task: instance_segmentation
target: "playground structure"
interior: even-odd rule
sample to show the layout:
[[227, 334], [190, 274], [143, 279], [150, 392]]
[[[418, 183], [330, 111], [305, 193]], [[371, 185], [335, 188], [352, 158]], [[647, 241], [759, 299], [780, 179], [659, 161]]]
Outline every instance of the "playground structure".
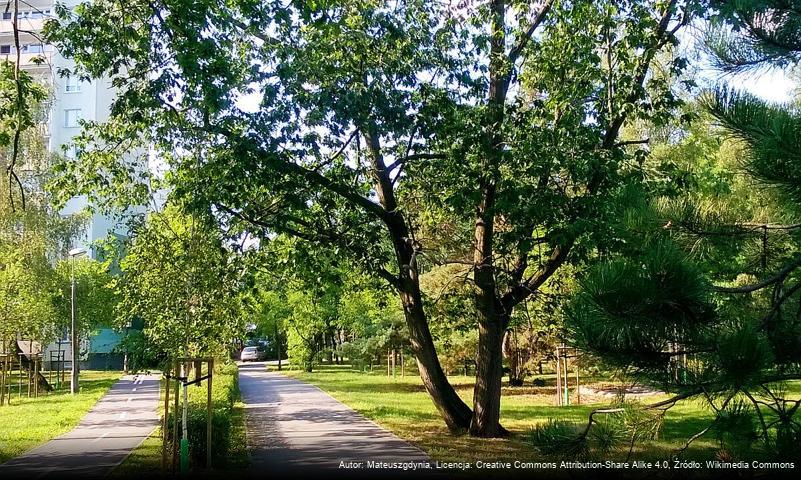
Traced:
[[[49, 366], [50, 381], [43, 375], [44, 367], [41, 343], [31, 340], [13, 340], [0, 342], [0, 406], [10, 404], [15, 395], [13, 391], [16, 387], [16, 397], [20, 399], [24, 396], [31, 398], [37, 398], [41, 393], [53, 392], [52, 379], [52, 361]], [[56, 365], [63, 378], [63, 362]]]
[[569, 406], [571, 401], [570, 394], [570, 366], [574, 367], [575, 379], [574, 391], [577, 405], [581, 403], [580, 392], [580, 371], [578, 363], [576, 360], [580, 354], [576, 348], [563, 345], [556, 347], [556, 404], [559, 406]]
[[[185, 475], [189, 469], [188, 411], [188, 395], [187, 390], [190, 385], [196, 385], [200, 387], [201, 382], [207, 379], [206, 469], [210, 469], [212, 465], [212, 388], [214, 365], [214, 358], [178, 358], [169, 363], [167, 369], [163, 372], [165, 379], [164, 412], [162, 427], [162, 472], [166, 474], [169, 464], [173, 475], [180, 466], [180, 472]], [[171, 380], [174, 380], [174, 400], [172, 433], [171, 437], [169, 426]], [[183, 405], [182, 416], [179, 424], [180, 393], [182, 389]], [[206, 363], [206, 374], [203, 375], [203, 363]], [[181, 438], [179, 443], [179, 427], [181, 431]]]

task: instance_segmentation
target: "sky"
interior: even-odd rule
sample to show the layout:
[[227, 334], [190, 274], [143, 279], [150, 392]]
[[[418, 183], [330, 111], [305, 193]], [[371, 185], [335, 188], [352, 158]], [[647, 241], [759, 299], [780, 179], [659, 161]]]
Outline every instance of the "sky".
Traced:
[[[730, 78], [726, 78], [727, 83], [735, 87], [741, 88], [768, 101], [780, 103], [790, 102], [794, 97], [794, 93], [798, 85], [788, 76], [784, 70], [770, 70], [772, 71], [762, 72], [758, 75], [741, 75]], [[716, 75], [715, 71], [710, 73]]]

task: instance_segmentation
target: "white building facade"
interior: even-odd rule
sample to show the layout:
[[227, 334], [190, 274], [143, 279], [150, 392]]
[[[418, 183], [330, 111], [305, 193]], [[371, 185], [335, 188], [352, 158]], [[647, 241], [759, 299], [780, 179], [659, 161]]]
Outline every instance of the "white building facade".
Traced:
[[[44, 131], [49, 151], [74, 158], [77, 152], [70, 145], [71, 140], [80, 132], [79, 120], [103, 121], [107, 119], [115, 93], [108, 80], [84, 82], [75, 77], [59, 77], [58, 72], [62, 69], [72, 67], [74, 63], [58, 54], [52, 46], [43, 43], [40, 35], [45, 21], [54, 16], [55, 1], [49, 0], [27, 0], [19, 3], [18, 22], [21, 67], [39, 78], [51, 87], [51, 107]], [[116, 221], [102, 214], [94, 214], [87, 225], [85, 232], [72, 247], [84, 247], [94, 255], [90, 248], [92, 242], [106, 237], [108, 233], [117, 229]], [[0, 59], [16, 60], [16, 47], [12, 21], [14, 13], [12, 4], [8, 11], [3, 11], [0, 23]], [[65, 216], [79, 212], [87, 207], [87, 198], [77, 197], [70, 200], [60, 213]], [[74, 6], [81, 2], [76, 0], [60, 0], [66, 6]]]
[[[40, 35], [46, 20], [55, 16], [55, 2], [51, 0], [27, 0], [18, 3], [17, 20], [18, 24], [20, 61], [21, 68], [37, 77], [41, 81], [50, 87], [50, 109], [44, 127], [45, 142], [50, 152], [72, 158], [76, 158], [76, 149], [70, 145], [73, 138], [81, 132], [80, 120], [101, 121], [107, 120], [115, 93], [108, 80], [85, 82], [75, 77], [60, 77], [59, 71], [73, 67], [73, 62], [63, 57], [50, 45], [45, 44]], [[124, 228], [114, 219], [96, 212], [91, 216], [84, 231], [67, 249], [79, 247], [86, 249], [91, 257], [97, 258], [97, 252], [91, 247], [94, 241], [105, 238], [112, 232], [125, 235]], [[0, 14], [0, 60], [16, 61], [18, 50], [13, 28], [14, 4], [9, 2], [8, 11], [2, 10]], [[82, 353], [98, 350], [105, 354], [109, 353], [119, 336], [112, 329], [102, 329], [91, 338], [83, 340]], [[89, 202], [84, 195], [70, 200], [60, 213], [64, 217], [86, 210]], [[46, 348], [44, 359], [46, 363], [54, 350], [56, 357], [60, 349], [68, 360], [71, 354], [68, 342], [65, 338]], [[72, 8], [81, 2], [77, 0], [61, 0], [57, 2]], [[95, 349], [93, 345], [96, 339], [104, 345]], [[84, 355], [83, 361], [92, 360]]]

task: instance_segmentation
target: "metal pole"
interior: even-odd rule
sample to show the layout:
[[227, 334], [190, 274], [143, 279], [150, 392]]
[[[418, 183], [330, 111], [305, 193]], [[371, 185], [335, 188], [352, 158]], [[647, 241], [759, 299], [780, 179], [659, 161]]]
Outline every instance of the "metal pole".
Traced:
[[[179, 426], [179, 415], [178, 417], [180, 396], [179, 392], [180, 384], [180, 379], [176, 378], [174, 389], [173, 427], [172, 444], [172, 471], [174, 474], [177, 468], [178, 456], [178, 445], [177, 440], [179, 436], [178, 430]], [[173, 362], [173, 369], [177, 377], [180, 376], [178, 360]]]
[[76, 318], [75, 309], [75, 278], [74, 265], [75, 257], [73, 254], [71, 257], [71, 351], [71, 359], [72, 365], [70, 390], [71, 394], [76, 394], [79, 389], [78, 381], [77, 358], [76, 352], [77, 348]]
[[168, 447], [169, 436], [168, 438], [169, 417], [170, 397], [170, 388], [171, 390], [170, 378], [173, 373], [168, 365], [165, 377], [164, 415], [162, 425], [162, 474], [166, 475], [167, 469]]

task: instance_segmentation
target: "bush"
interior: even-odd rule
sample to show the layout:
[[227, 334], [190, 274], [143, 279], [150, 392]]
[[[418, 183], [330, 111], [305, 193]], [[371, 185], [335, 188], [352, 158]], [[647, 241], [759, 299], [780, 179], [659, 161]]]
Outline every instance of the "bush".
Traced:
[[[215, 369], [212, 388], [212, 462], [214, 466], [220, 466], [226, 464], [232, 445], [232, 437], [233, 427], [232, 420], [234, 404], [239, 399], [238, 372], [236, 364], [227, 364]], [[188, 407], [187, 421], [191, 466], [205, 466], [206, 458], [207, 386], [202, 382], [200, 387], [194, 386], [188, 386]], [[168, 438], [172, 442], [174, 416], [175, 412], [171, 410], [168, 425]], [[178, 411], [178, 430], [179, 438], [182, 431], [182, 406]]]
[[123, 354], [128, 354], [128, 367], [130, 372], [136, 372], [159, 368], [166, 360], [166, 355], [155, 347], [140, 330], [132, 329], [126, 333], [119, 345], [114, 349], [114, 353]]
[[538, 426], [528, 433], [528, 442], [534, 446], [538, 451], [544, 455], [551, 456], [564, 456], [572, 458], [585, 458], [589, 452], [589, 446], [587, 442], [587, 438], [581, 434], [582, 428], [578, 424], [562, 421], [550, 420], [546, 423]]

